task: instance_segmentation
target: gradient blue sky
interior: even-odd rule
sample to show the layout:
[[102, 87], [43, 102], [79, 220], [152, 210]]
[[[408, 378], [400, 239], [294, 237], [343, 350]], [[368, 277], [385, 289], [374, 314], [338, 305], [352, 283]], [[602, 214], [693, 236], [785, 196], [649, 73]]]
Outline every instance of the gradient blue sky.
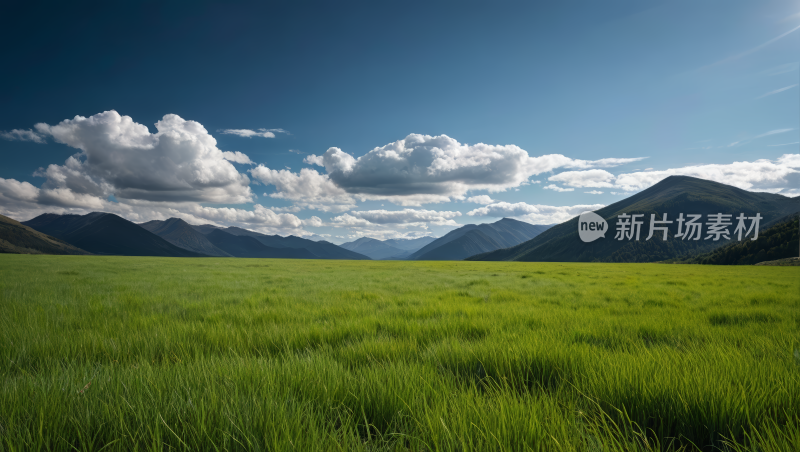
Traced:
[[[589, 206], [608, 205], [671, 174], [690, 174], [760, 191], [800, 196], [800, 1], [640, 1], [588, 2], [371, 2], [173, 3], [105, 2], [40, 6], [19, 2], [5, 6], [0, 22], [0, 39], [4, 42], [0, 119], [0, 212], [23, 221], [42, 212], [114, 211], [136, 222], [179, 215], [190, 221], [240, 226], [283, 235], [321, 234], [338, 243], [362, 235], [383, 237], [444, 233], [461, 224], [495, 221], [505, 215], [537, 223], [561, 222]], [[219, 164], [227, 178], [215, 186], [231, 183], [230, 166], [249, 179], [249, 199], [240, 184], [219, 196], [190, 175], [176, 182], [188, 187], [172, 197], [157, 187], [158, 172], [135, 154], [139, 147], [107, 149], [121, 144], [97, 128], [54, 131], [36, 127], [113, 110], [156, 133], [155, 123], [170, 113], [202, 125], [215, 140], [217, 150], [244, 153], [254, 164], [231, 163], [205, 153], [205, 166]], [[465, 146], [452, 148], [450, 175], [399, 178], [390, 185], [371, 175], [394, 171], [391, 160], [361, 161], [352, 174], [341, 167], [308, 163], [335, 147], [355, 158], [411, 135], [447, 136]], [[554, 153], [574, 162], [546, 169], [519, 170], [520, 162]], [[282, 129], [270, 138], [223, 133], [229, 129]], [[469, 147], [481, 143], [492, 146], [514, 145], [528, 156], [500, 152]], [[191, 165], [194, 157], [179, 153], [166, 155], [177, 165]], [[78, 159], [69, 182], [65, 160], [85, 147]], [[609, 159], [646, 159], [613, 163], [573, 163]], [[303, 167], [316, 173], [305, 180], [296, 176]], [[424, 156], [410, 162], [429, 172]], [[420, 139], [428, 151], [441, 141]], [[61, 129], [89, 126], [72, 122]]]

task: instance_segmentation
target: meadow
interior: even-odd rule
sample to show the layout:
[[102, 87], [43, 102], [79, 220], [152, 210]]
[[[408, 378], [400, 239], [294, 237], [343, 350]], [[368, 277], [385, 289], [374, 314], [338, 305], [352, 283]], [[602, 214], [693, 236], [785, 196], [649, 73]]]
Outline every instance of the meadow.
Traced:
[[800, 268], [647, 264], [578, 264], [495, 262], [420, 262], [0, 255], [0, 451], [73, 450], [467, 451], [800, 450]]

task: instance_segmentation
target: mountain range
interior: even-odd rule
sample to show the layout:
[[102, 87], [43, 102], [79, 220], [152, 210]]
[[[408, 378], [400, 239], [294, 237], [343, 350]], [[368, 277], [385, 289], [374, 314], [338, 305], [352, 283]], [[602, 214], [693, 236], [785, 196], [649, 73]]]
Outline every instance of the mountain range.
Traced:
[[138, 256], [199, 257], [204, 255], [174, 245], [136, 224], [111, 213], [94, 212], [86, 215], [69, 215], [43, 214], [31, 220], [21, 223], [38, 231], [95, 254]]
[[73, 254], [78, 255], [90, 253], [69, 244], [63, 241], [37, 231], [10, 218], [0, 215], [0, 253], [29, 254]]
[[397, 239], [379, 240], [367, 237], [363, 237], [354, 241], [342, 244], [340, 246], [349, 250], [363, 254], [375, 260], [384, 260], [389, 259], [400, 260], [405, 259], [411, 254], [426, 245], [437, 239], [430, 237], [424, 237], [413, 239]]
[[205, 235], [181, 219], [175, 218], [171, 218], [164, 221], [156, 220], [139, 224], [143, 228], [155, 234], [176, 246], [185, 249], [210, 256], [230, 257], [232, 255], [215, 246]]
[[244, 236], [254, 238], [263, 245], [274, 248], [282, 248], [308, 251], [310, 254], [303, 253], [302, 251], [297, 251], [298, 255], [309, 256], [301, 258], [333, 259], [368, 260], [369, 257], [346, 249], [326, 241], [315, 241], [293, 236], [267, 235], [236, 227], [229, 227], [220, 230], [235, 236]]
[[[707, 232], [708, 215], [720, 213], [731, 214], [733, 218], [742, 213], [751, 218], [757, 213], [762, 217], [760, 229], [767, 228], [786, 215], [800, 211], [800, 197], [791, 198], [776, 194], [751, 192], [716, 182], [685, 176], [671, 176], [641, 192], [594, 212], [607, 221], [609, 229], [605, 237], [586, 244], [580, 240], [578, 230], [578, 217], [553, 227], [533, 239], [512, 247], [472, 256], [468, 260], [486, 260], [580, 262], [655, 262], [704, 253], [726, 244], [729, 240], [684, 240], [675, 238], [678, 226], [675, 221], [679, 215], [701, 214], [704, 225], [703, 231]], [[644, 223], [640, 240], [618, 240], [614, 239], [617, 216], [623, 214], [643, 214]], [[660, 240], [660, 234], [654, 239], [646, 240], [651, 214], [655, 214], [658, 221], [665, 216], [674, 223], [668, 225], [668, 241]]]
[[461, 260], [477, 254], [514, 246], [538, 236], [551, 227], [547, 225], [536, 225], [508, 218], [504, 218], [494, 223], [475, 225], [467, 225], [452, 231], [442, 237], [431, 242], [408, 256], [409, 260]]

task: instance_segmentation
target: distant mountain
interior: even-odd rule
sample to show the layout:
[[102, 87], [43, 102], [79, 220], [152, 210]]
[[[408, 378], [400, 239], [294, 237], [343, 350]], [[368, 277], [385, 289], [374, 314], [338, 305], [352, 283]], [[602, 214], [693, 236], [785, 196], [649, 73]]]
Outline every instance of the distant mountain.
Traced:
[[392, 239], [384, 240], [383, 243], [392, 247], [412, 253], [418, 250], [432, 242], [437, 239], [434, 237], [427, 236], [414, 239]]
[[215, 229], [209, 233], [206, 237], [214, 246], [235, 257], [256, 258], [283, 258], [306, 259], [313, 259], [317, 257], [307, 250], [284, 247], [279, 248], [267, 246], [262, 243], [254, 237], [243, 235], [237, 235], [231, 234], [221, 229]]
[[547, 230], [549, 226], [534, 225], [520, 221], [505, 218], [491, 224], [467, 225], [453, 231], [423, 247], [409, 256], [408, 259], [419, 260], [461, 260], [477, 254], [513, 246], [531, 239]]
[[789, 258], [796, 258], [800, 253], [800, 248], [798, 224], [799, 216], [794, 214], [780, 219], [772, 226], [759, 232], [759, 236], [757, 240], [734, 241], [713, 251], [678, 261], [675, 263], [725, 265], [748, 265]]
[[91, 254], [83, 250], [73, 246], [63, 241], [42, 233], [22, 224], [10, 218], [0, 215], [0, 253], [29, 254], [63, 254], [74, 255]]
[[[712, 250], [729, 242], [724, 239], [720, 241], [704, 240], [708, 226], [703, 227], [703, 238], [699, 241], [675, 239], [678, 215], [701, 214], [703, 224], [708, 221], [708, 214], [724, 213], [736, 216], [741, 212], [750, 217], [759, 212], [763, 219], [760, 226], [762, 230], [786, 215], [800, 210], [800, 198], [790, 198], [775, 194], [750, 192], [720, 183], [686, 176], [672, 176], [637, 194], [594, 212], [608, 222], [608, 231], [605, 237], [589, 243], [582, 242], [579, 237], [577, 217], [552, 228], [533, 239], [513, 247], [470, 257], [470, 260], [504, 260], [566, 262], [653, 262], [694, 255]], [[615, 240], [617, 215], [622, 214], [644, 214], [644, 223], [640, 240]], [[656, 219], [660, 221], [665, 213], [673, 223], [669, 225], [668, 240], [645, 239], [649, 232], [650, 214], [657, 214]], [[729, 230], [733, 232], [736, 221]]]
[[382, 241], [366, 237], [362, 237], [352, 242], [345, 243], [339, 246], [348, 250], [362, 254], [376, 260], [395, 258], [408, 255], [409, 252], [389, 245]]
[[231, 255], [213, 245], [206, 236], [181, 219], [177, 218], [171, 218], [163, 221], [155, 220], [140, 224], [140, 226], [155, 234], [176, 246], [180, 247], [187, 250], [211, 256], [230, 257]]
[[202, 254], [186, 250], [176, 246], [136, 224], [110, 213], [94, 212], [83, 216], [71, 215], [43, 214], [31, 220], [21, 223], [40, 232], [64, 241], [74, 246], [96, 254], [138, 256], [200, 257]]
[[266, 246], [277, 248], [291, 248], [304, 249], [310, 252], [314, 257], [309, 258], [330, 259], [369, 260], [369, 257], [346, 249], [326, 241], [314, 241], [294, 236], [283, 237], [278, 235], [267, 235], [236, 227], [229, 227], [222, 230], [225, 232], [235, 235], [253, 237]]

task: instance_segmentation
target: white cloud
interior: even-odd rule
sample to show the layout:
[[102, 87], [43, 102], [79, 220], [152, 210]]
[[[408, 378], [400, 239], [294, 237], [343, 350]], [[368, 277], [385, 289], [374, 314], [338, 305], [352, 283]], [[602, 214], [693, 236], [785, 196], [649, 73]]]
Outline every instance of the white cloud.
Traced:
[[10, 131], [6, 131], [0, 132], [0, 137], [12, 141], [29, 141], [41, 144], [45, 143], [45, 137], [42, 135], [37, 133], [30, 129], [26, 130], [18, 129], [13, 129]]
[[467, 198], [466, 201], [468, 202], [485, 205], [494, 203], [495, 202], [492, 198], [487, 195], [478, 195], [480, 196], [475, 196]]
[[461, 226], [452, 219], [461, 216], [461, 212], [453, 211], [438, 211], [419, 209], [405, 209], [397, 211], [380, 210], [360, 211], [353, 211], [332, 218], [327, 225], [337, 228], [345, 228], [349, 230], [351, 239], [366, 236], [379, 239], [398, 238], [409, 238], [425, 236], [431, 234], [426, 230], [432, 225], [450, 227], [456, 227]]
[[[548, 180], [554, 182], [560, 182], [568, 186], [581, 188], [586, 187], [613, 187], [612, 181], [616, 177], [611, 173], [605, 170], [597, 169], [582, 171], [568, 171], [549, 177]], [[550, 186], [544, 188], [552, 187]]]
[[302, 219], [302, 224], [307, 226], [316, 227], [321, 227], [323, 226], [323, 222], [320, 218], [316, 216], [313, 216], [307, 219], [303, 220]]
[[286, 199], [292, 201], [298, 206], [325, 211], [345, 211], [355, 207], [355, 201], [352, 196], [334, 184], [327, 175], [323, 175], [312, 169], [304, 168], [298, 173], [294, 173], [288, 170], [273, 170], [261, 164], [249, 171], [254, 178], [262, 183], [275, 186], [276, 192], [268, 196], [279, 199]]
[[303, 162], [310, 165], [324, 166], [324, 162], [322, 156], [318, 156], [312, 154], [304, 158]]
[[[11, 179], [0, 179], [0, 212], [15, 219], [26, 220], [45, 212], [84, 214], [95, 210], [114, 213], [136, 222], [179, 217], [195, 224], [208, 223], [228, 226], [233, 225], [270, 233], [305, 234], [303, 227], [320, 224], [316, 217], [303, 220], [290, 213], [281, 213], [257, 204], [248, 209], [202, 206], [201, 202], [238, 204], [252, 202], [248, 176], [238, 173], [227, 157], [244, 163], [249, 160], [245, 154], [219, 151], [216, 141], [199, 123], [184, 120], [176, 115], [167, 115], [156, 124], [157, 133], [151, 134], [146, 127], [114, 111], [109, 111], [86, 118], [79, 116], [56, 125], [36, 124], [37, 136], [52, 136], [54, 140], [80, 150], [61, 165], [52, 164], [36, 171], [35, 175], [46, 179], [41, 187]], [[110, 201], [111, 194], [118, 202]]]
[[785, 91], [798, 86], [798, 84], [794, 84], [789, 86], [788, 86], [768, 92], [760, 96], [755, 98], [756, 100]]
[[636, 161], [643, 158], [609, 158], [592, 161], [573, 159], [557, 154], [532, 157], [524, 150], [514, 145], [489, 145], [483, 144], [465, 145], [445, 135], [437, 136], [411, 134], [404, 139], [373, 149], [363, 156], [356, 158], [338, 148], [330, 148], [322, 156], [310, 155], [303, 162], [324, 167], [331, 181], [347, 192], [368, 199], [386, 199], [403, 204], [400, 198], [419, 197], [405, 206], [428, 202], [444, 202], [453, 198], [461, 199], [469, 190], [486, 190], [497, 193], [527, 183], [529, 177], [559, 168], [585, 168], [612, 167]]
[[45, 169], [40, 169], [37, 174], [48, 178], [42, 189], [67, 189], [79, 195], [92, 195], [105, 199], [111, 194], [120, 199], [180, 202], [184, 201], [238, 203], [250, 202], [252, 198], [248, 176], [239, 173], [216, 146], [216, 141], [198, 122], [185, 120], [176, 115], [168, 114], [156, 123], [157, 133], [151, 134], [146, 126], [136, 123], [128, 116], [122, 116], [112, 110], [89, 117], [78, 116], [55, 125], [36, 124], [37, 132], [52, 136], [56, 141], [81, 150], [62, 165], [51, 164]]
[[[769, 191], [781, 193], [800, 187], [800, 154], [786, 154], [775, 160], [760, 159], [752, 162], [745, 161], [726, 164], [713, 164], [689, 166], [658, 171], [624, 173], [617, 176], [602, 170], [595, 170], [564, 172], [551, 177], [550, 180], [560, 182], [567, 186], [593, 188], [613, 188], [628, 193], [645, 189], [672, 175], [685, 175], [718, 182], [753, 191]], [[611, 194], [622, 194], [617, 191]]]
[[248, 164], [252, 165], [255, 164], [247, 155], [239, 151], [232, 152], [230, 151], [223, 151], [223, 158], [230, 161], [242, 164]]
[[792, 168], [800, 168], [800, 154], [785, 154], [780, 157], [776, 161], [778, 165], [786, 166]]
[[246, 129], [222, 129], [217, 131], [223, 134], [230, 134], [248, 138], [254, 137], [274, 138], [276, 133], [289, 133], [282, 129], [269, 129], [261, 128], [256, 130]]
[[545, 189], [552, 190], [558, 192], [569, 192], [574, 191], [574, 188], [563, 188], [558, 186], [554, 184], [553, 184], [548, 185], [543, 187]]
[[512, 217], [535, 224], [546, 224], [561, 223], [574, 217], [587, 210], [593, 211], [606, 206], [601, 204], [566, 206], [533, 205], [522, 202], [516, 203], [499, 202], [490, 205], [475, 209], [467, 213], [467, 215], [474, 216], [499, 218], [506, 217]]
[[796, 142], [786, 143], [781, 144], [769, 145], [766, 146], [773, 147], [784, 146], [791, 145], [800, 144], [800, 141]]
[[583, 193], [597, 195], [605, 193], [603, 191], [593, 190], [589, 191], [587, 191]]

